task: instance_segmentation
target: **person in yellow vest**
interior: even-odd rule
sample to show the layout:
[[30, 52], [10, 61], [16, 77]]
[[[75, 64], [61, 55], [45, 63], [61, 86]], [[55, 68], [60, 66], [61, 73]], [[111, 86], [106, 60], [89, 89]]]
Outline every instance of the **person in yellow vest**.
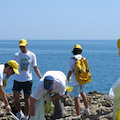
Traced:
[[[120, 78], [118, 78], [117, 82], [112, 86], [109, 92], [109, 96], [112, 100], [113, 98], [113, 120], [120, 120]], [[120, 54], [120, 37], [117, 42], [117, 45], [119, 49], [119, 56]]]

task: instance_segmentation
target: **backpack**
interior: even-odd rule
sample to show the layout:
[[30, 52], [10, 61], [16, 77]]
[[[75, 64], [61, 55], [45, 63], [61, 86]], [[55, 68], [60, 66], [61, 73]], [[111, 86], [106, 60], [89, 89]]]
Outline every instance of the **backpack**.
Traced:
[[91, 82], [91, 76], [90, 71], [87, 60], [83, 57], [82, 56], [81, 60], [79, 60], [75, 57], [71, 57], [75, 60], [76, 60], [75, 65], [75, 72], [76, 80], [81, 84], [85, 84]]

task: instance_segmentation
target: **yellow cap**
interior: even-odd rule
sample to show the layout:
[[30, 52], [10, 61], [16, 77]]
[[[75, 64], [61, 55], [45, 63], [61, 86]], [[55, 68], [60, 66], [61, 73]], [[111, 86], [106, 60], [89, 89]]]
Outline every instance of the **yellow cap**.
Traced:
[[15, 60], [11, 60], [6, 63], [12, 67], [14, 72], [17, 74], [19, 74], [18, 67], [19, 69], [19, 65]]
[[19, 42], [19, 46], [26, 46], [27, 45], [27, 41], [25, 39], [21, 39]]
[[119, 56], [120, 54], [120, 37], [117, 42], [117, 45], [119, 49]]
[[77, 48], [82, 49], [82, 47], [78, 44], [77, 43], [74, 47], [74, 49]]

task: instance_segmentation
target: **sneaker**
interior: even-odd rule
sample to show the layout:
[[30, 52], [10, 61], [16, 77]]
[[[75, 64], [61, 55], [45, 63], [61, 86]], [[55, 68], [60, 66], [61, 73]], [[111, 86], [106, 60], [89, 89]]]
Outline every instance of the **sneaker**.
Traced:
[[77, 115], [76, 118], [76, 120], [81, 120], [82, 118], [81, 119], [82, 115]]
[[16, 114], [16, 115], [18, 119], [20, 119], [24, 118], [24, 115], [22, 111], [21, 111]]
[[84, 112], [86, 115], [90, 115], [90, 111], [89, 108], [86, 108], [84, 111]]
[[81, 115], [78, 115], [77, 118], [81, 118]]

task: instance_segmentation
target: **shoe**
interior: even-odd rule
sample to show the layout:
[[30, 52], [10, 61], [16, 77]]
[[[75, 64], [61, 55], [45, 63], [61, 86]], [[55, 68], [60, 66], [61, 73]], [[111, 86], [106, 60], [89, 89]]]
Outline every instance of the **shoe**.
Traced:
[[84, 111], [84, 112], [86, 115], [90, 115], [90, 111], [89, 108], [86, 108]]
[[21, 111], [16, 114], [16, 115], [18, 119], [24, 118], [24, 115], [22, 111]]
[[29, 116], [25, 116], [24, 120], [29, 120]]
[[81, 115], [78, 115], [77, 118], [81, 118]]
[[77, 115], [76, 118], [76, 120], [81, 120], [82, 119], [82, 115]]

